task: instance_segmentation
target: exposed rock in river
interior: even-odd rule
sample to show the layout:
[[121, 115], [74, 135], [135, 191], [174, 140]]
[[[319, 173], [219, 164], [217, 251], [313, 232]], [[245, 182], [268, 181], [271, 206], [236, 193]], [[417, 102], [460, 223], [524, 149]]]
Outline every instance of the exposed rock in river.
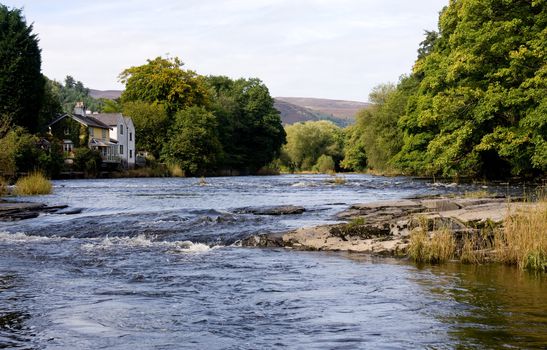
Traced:
[[276, 206], [254, 207], [249, 207], [237, 209], [233, 212], [240, 214], [268, 215], [287, 215], [302, 214], [305, 210], [305, 208], [300, 206], [286, 205]]
[[523, 203], [511, 203], [507, 198], [417, 198], [391, 201], [385, 201], [353, 205], [348, 209], [338, 214], [338, 219], [350, 221], [348, 223], [302, 228], [282, 234], [276, 234], [253, 236], [248, 238], [242, 242], [244, 246], [267, 247], [283, 247], [302, 250], [348, 251], [359, 252], [365, 252], [388, 255], [397, 255], [404, 254], [408, 245], [411, 231], [420, 225], [426, 225], [428, 230], [433, 230], [448, 227], [454, 232], [469, 232], [478, 231], [486, 225], [501, 225], [508, 212], [510, 206], [523, 206], [528, 205]]
[[54, 213], [67, 215], [80, 213], [83, 209], [77, 208], [67, 209], [68, 205], [50, 206], [39, 203], [17, 202], [8, 202], [0, 201], [0, 221], [15, 221], [34, 218], [37, 217], [42, 213]]

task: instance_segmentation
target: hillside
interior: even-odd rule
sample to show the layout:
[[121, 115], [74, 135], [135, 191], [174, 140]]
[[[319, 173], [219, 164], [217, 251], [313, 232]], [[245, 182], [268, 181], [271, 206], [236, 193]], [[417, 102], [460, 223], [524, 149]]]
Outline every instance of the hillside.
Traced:
[[121, 90], [101, 90], [89, 89], [89, 95], [93, 98], [97, 99], [101, 98], [110, 99], [115, 99], [120, 97], [122, 92]]
[[331, 116], [338, 119], [353, 121], [357, 112], [362, 109], [368, 107], [369, 103], [355, 101], [335, 100], [314, 98], [292, 97], [276, 97], [276, 100], [290, 103], [323, 115]]
[[[281, 113], [282, 124], [293, 124], [299, 122], [322, 120], [329, 120], [342, 127], [346, 126], [354, 122], [355, 115], [360, 109], [368, 107], [368, 103], [353, 101], [334, 100], [314, 98], [290, 97], [278, 97], [274, 99], [274, 107]], [[89, 93], [91, 97], [98, 99], [100, 98], [113, 99], [119, 98], [122, 92], [121, 90], [102, 90], [90, 89]]]

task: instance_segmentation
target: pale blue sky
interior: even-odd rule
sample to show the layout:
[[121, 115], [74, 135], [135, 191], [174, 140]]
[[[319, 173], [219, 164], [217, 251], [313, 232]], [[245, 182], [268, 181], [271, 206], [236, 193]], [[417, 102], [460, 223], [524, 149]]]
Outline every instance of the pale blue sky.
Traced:
[[371, 88], [382, 82], [396, 81], [401, 74], [410, 72], [424, 30], [436, 29], [438, 13], [449, 0], [179, 0], [131, 1], [101, 0], [84, 1], [54, 0], [0, 0], [9, 7], [23, 7], [27, 22], [34, 23], [34, 28], [40, 39], [44, 75], [61, 81], [68, 74], [93, 89], [123, 89], [117, 78], [122, 70], [131, 66], [144, 64], [147, 59], [162, 55], [178, 56], [186, 63], [185, 67], [201, 74], [227, 75], [233, 78], [244, 77], [258, 77], [264, 81], [274, 96], [299, 96], [366, 101]]

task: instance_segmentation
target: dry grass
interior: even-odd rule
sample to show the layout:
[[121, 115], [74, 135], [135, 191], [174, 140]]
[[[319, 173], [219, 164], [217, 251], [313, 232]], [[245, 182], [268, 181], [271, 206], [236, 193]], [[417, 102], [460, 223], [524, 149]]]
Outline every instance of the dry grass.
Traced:
[[43, 174], [38, 172], [34, 172], [27, 175], [17, 180], [14, 193], [17, 195], [37, 195], [50, 194], [52, 191], [52, 184]]
[[183, 177], [185, 176], [185, 172], [181, 169], [180, 165], [175, 163], [168, 163], [167, 166], [169, 173], [172, 177]]
[[543, 199], [535, 203], [531, 203], [525, 207], [514, 210], [508, 215], [505, 221], [504, 229], [499, 231], [495, 236], [495, 243], [496, 259], [500, 262], [517, 265], [521, 268], [547, 272], [547, 198], [543, 197]]
[[408, 251], [411, 258], [417, 262], [430, 263], [440, 263], [448, 261], [454, 257], [456, 249], [456, 241], [452, 232], [446, 228], [434, 231], [430, 235], [425, 228], [422, 226], [414, 230], [414, 231], [411, 235]]
[[486, 232], [482, 232], [482, 234], [472, 233], [466, 234], [462, 237], [461, 248], [459, 252], [459, 257], [461, 262], [471, 264], [480, 264], [484, 263], [488, 261], [489, 255], [488, 253], [492, 250], [492, 245], [489, 240]]

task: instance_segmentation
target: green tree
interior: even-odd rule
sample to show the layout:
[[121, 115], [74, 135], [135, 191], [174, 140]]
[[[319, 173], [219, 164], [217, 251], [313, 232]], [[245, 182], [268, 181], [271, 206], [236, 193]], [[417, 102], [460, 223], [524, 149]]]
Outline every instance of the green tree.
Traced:
[[300, 170], [304, 171], [312, 169], [322, 155], [330, 156], [337, 165], [343, 157], [344, 136], [342, 129], [331, 122], [322, 120], [323, 121], [309, 121], [286, 126], [287, 142], [283, 149], [286, 156], [282, 157], [282, 160], [289, 160], [289, 164], [283, 164], [293, 170]]
[[255, 172], [279, 156], [281, 147], [285, 141], [285, 134], [278, 111], [273, 106], [273, 101], [268, 88], [257, 78], [232, 80], [226, 77], [218, 76], [206, 77], [211, 93], [211, 108], [218, 120], [219, 128], [219, 137], [224, 149], [223, 157], [220, 161], [220, 166], [225, 169], [234, 169], [247, 172]]
[[162, 153], [162, 159], [167, 162], [178, 164], [186, 175], [203, 175], [215, 169], [218, 160], [222, 152], [222, 146], [218, 138], [217, 127], [217, 121], [214, 115], [203, 108], [204, 107], [189, 107], [176, 113], [174, 122], [170, 129], [168, 139], [164, 146]]
[[140, 101], [134, 101], [123, 104], [123, 114], [132, 118], [135, 127], [136, 139], [136, 148], [140, 151], [146, 151], [150, 153], [158, 160], [167, 137], [169, 125], [169, 121], [166, 110], [162, 104], [157, 104]]
[[78, 102], [84, 102], [85, 108], [94, 112], [100, 112], [103, 108], [103, 101], [99, 99], [96, 99], [90, 96], [89, 88], [86, 88], [81, 81], [77, 81], [71, 76], [66, 76], [64, 85], [58, 82], [54, 82], [54, 83], [59, 91], [59, 100], [65, 113], [73, 113], [75, 104]]
[[547, 9], [545, 1], [452, 0], [440, 14], [438, 34], [415, 63], [414, 74], [419, 81], [416, 95], [410, 99], [406, 115], [399, 121], [404, 133], [404, 145], [397, 159], [399, 165], [410, 172], [454, 176], [464, 175], [493, 177], [514, 175], [530, 175], [547, 171], [546, 152], [547, 119], [545, 115], [547, 83]]
[[146, 64], [125, 69], [119, 76], [120, 81], [125, 84], [125, 89], [121, 96], [122, 103], [133, 101], [142, 101], [152, 103], [160, 103], [164, 105], [167, 111], [170, 116], [179, 110], [192, 106], [205, 106], [208, 102], [208, 90], [204, 83], [203, 78], [195, 73], [194, 71], [182, 69], [183, 63], [179, 58], [166, 58], [158, 57], [152, 60], [148, 59]]
[[27, 25], [20, 9], [11, 9], [4, 5], [0, 4], [0, 114], [6, 119], [10, 119], [13, 124], [24, 127], [30, 131], [38, 131], [41, 127], [38, 118], [44, 92], [44, 79], [41, 73], [41, 53], [38, 43], [38, 38], [33, 32], [33, 25]]

